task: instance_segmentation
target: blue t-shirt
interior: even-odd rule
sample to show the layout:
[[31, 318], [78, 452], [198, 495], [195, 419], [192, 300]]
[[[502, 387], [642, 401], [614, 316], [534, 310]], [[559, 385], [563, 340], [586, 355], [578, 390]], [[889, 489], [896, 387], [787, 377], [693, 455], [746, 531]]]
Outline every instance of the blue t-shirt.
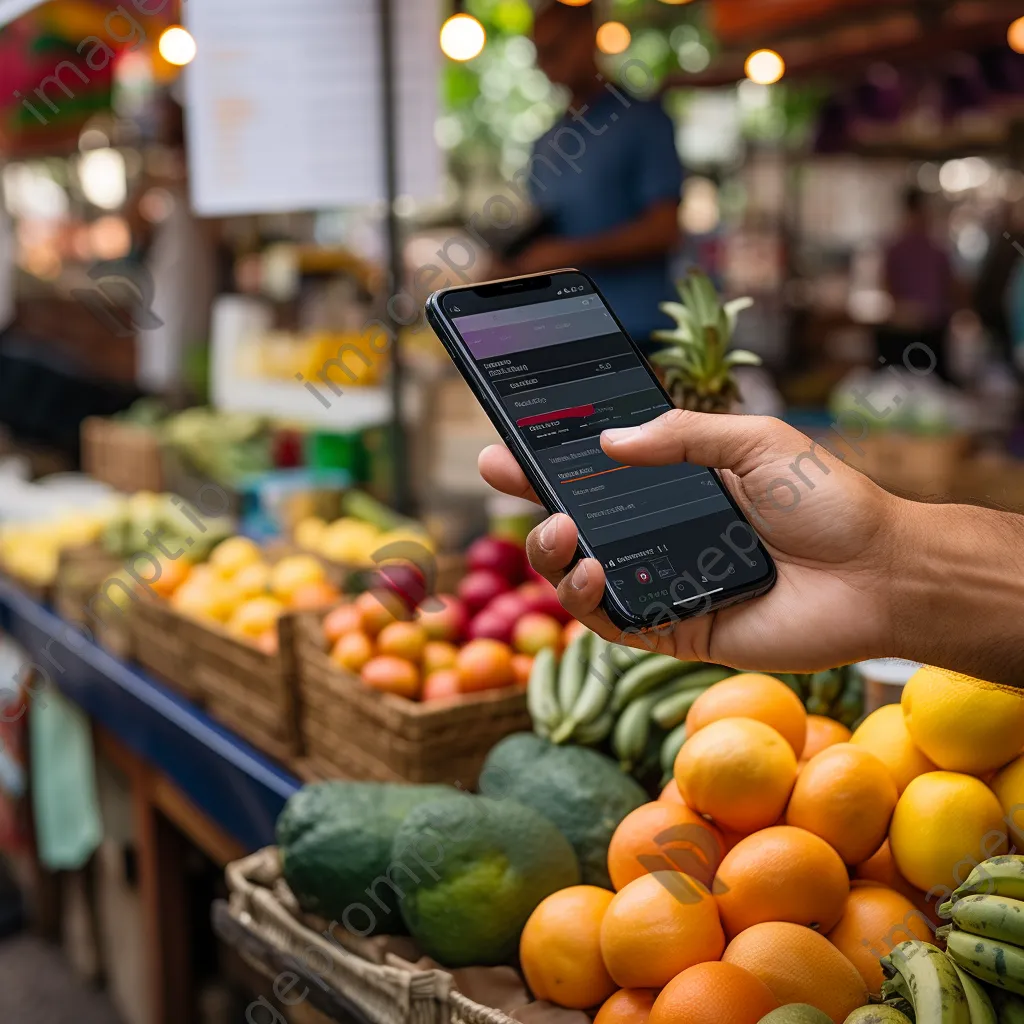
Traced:
[[[536, 142], [529, 169], [530, 198], [550, 223], [556, 237], [575, 239], [615, 229], [636, 219], [655, 202], [679, 199], [683, 176], [675, 141], [673, 124], [659, 103], [639, 100], [605, 91], [577, 113], [577, 120], [567, 114]], [[673, 325], [658, 309], [658, 304], [676, 298], [670, 275], [670, 254], [651, 259], [633, 261], [627, 265], [605, 264], [594, 267], [578, 267], [592, 276], [629, 333], [639, 342], [645, 342], [653, 330]]]

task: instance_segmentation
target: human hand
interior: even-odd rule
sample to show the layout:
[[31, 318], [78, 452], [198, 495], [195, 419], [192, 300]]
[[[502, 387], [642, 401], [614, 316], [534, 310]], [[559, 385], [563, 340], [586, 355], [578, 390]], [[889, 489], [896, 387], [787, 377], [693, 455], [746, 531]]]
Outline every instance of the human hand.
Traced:
[[[567, 515], [553, 515], [531, 533], [527, 547], [532, 566], [557, 587], [560, 601], [567, 610], [604, 638], [637, 647], [651, 647], [684, 660], [700, 660], [740, 668], [776, 671], [813, 671], [894, 652], [892, 580], [903, 552], [899, 524], [909, 503], [893, 496], [783, 422], [767, 417], [715, 415], [673, 410], [640, 427], [605, 431], [600, 442], [607, 456], [629, 465], [665, 465], [684, 461], [721, 470], [722, 480], [760, 535], [777, 565], [778, 581], [768, 594], [698, 618], [677, 622], [642, 636], [620, 631], [599, 606], [605, 589], [605, 573], [597, 559], [584, 559], [566, 576], [577, 546], [577, 527]], [[499, 491], [538, 500], [508, 449], [494, 444], [480, 453], [480, 470], [485, 480]]]
[[540, 273], [570, 267], [576, 262], [571, 244], [563, 240], [552, 238], [541, 238], [530, 245], [511, 262], [512, 276]]

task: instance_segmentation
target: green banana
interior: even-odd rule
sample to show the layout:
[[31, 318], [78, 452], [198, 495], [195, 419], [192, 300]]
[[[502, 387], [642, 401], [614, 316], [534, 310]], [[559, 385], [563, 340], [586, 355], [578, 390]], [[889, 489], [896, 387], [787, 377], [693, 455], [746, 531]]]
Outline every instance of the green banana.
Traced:
[[953, 928], [947, 939], [947, 953], [958, 965], [975, 977], [991, 985], [1024, 996], [1024, 950], [1011, 944], [999, 942]]
[[807, 692], [806, 687], [802, 681], [802, 677], [795, 673], [778, 673], [774, 675], [788, 687], [793, 690], [802, 701], [806, 700]]
[[556, 726], [561, 716], [557, 695], [557, 658], [553, 648], [547, 647], [538, 652], [533, 662], [527, 686], [527, 706], [535, 727], [539, 731], [542, 727], [548, 734]]
[[585, 746], [592, 746], [601, 742], [611, 734], [616, 719], [614, 714], [609, 707], [596, 719], [589, 723], [578, 725], [573, 733], [572, 737], [575, 743]]
[[667, 655], [651, 655], [624, 673], [617, 682], [612, 697], [612, 709], [620, 712], [633, 700], [648, 693], [656, 687], [669, 680], [682, 674], [688, 669], [700, 664], [696, 662], [684, 662]]
[[588, 724], [596, 720], [604, 711], [611, 697], [612, 683], [610, 667], [606, 654], [609, 643], [598, 636], [594, 634], [590, 647], [589, 661], [585, 677], [577, 697], [571, 708], [564, 708], [566, 716], [552, 735], [553, 742], [562, 743], [570, 737], [578, 726]]
[[661, 766], [665, 780], [672, 777], [674, 765], [676, 759], [687, 737], [685, 720], [670, 731], [662, 741], [660, 760]]
[[860, 1007], [852, 1012], [845, 1020], [843, 1024], [911, 1024], [911, 1019], [893, 1006], [883, 1004]]
[[833, 717], [849, 728], [863, 712], [864, 706], [864, 687], [862, 678], [858, 672], [847, 667], [841, 670], [844, 681], [841, 693], [833, 703], [830, 712]]
[[913, 996], [908, 982], [893, 966], [889, 957], [884, 957], [879, 960], [885, 974], [893, 973], [882, 984], [881, 993], [884, 999], [891, 1000], [901, 1000], [913, 1009]]
[[826, 670], [812, 674], [809, 681], [809, 700], [813, 699], [817, 706], [824, 706], [826, 715], [832, 703], [840, 694], [843, 684], [842, 676], [839, 670]]
[[1024, 855], [1003, 855], [986, 860], [975, 868], [964, 882], [952, 894], [951, 900], [954, 902], [968, 895], [996, 895], [1024, 901]]
[[[1024, 947], [1024, 902], [999, 896], [973, 895], [957, 900], [951, 907], [953, 926], [959, 930], [998, 941], [1002, 941]], [[950, 904], [943, 904], [940, 913], [946, 908], [950, 908]]]
[[918, 940], [910, 940], [898, 944], [887, 957], [880, 961], [886, 973], [895, 972], [902, 976], [911, 993], [916, 1019], [929, 1024], [972, 1024], [966, 996], [953, 964], [938, 947]]
[[990, 993], [997, 1015], [998, 1024], [1024, 1024], [1024, 997], [1005, 991], [993, 988]]
[[650, 711], [653, 701], [649, 694], [633, 701], [624, 709], [616, 722], [612, 736], [612, 749], [625, 771], [630, 771], [644, 753], [650, 733], [651, 720]]
[[633, 648], [618, 644], [612, 643], [609, 646], [609, 657], [612, 663], [620, 672], [624, 672], [635, 666], [641, 661], [651, 656], [652, 651]]
[[652, 709], [652, 717], [659, 726], [666, 729], [671, 729], [684, 721], [691, 706], [705, 689], [733, 674], [729, 669], [714, 667], [695, 670], [685, 675], [686, 686], [678, 692], [658, 702]]
[[971, 1024], [999, 1024], [992, 1001], [984, 987], [980, 982], [960, 967], [956, 962], [951, 960], [964, 990], [970, 1014]]
[[559, 669], [557, 686], [558, 702], [562, 715], [566, 715], [574, 706], [580, 694], [589, 666], [589, 657], [594, 634], [588, 630], [580, 633], [569, 645], [563, 654]]

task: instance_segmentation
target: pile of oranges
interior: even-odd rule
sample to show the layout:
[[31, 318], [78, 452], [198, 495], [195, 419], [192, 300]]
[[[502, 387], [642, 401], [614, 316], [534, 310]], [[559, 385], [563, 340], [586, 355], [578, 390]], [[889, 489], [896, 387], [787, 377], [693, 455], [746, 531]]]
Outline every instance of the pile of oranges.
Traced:
[[838, 1024], [880, 992], [883, 979], [879, 959], [908, 938], [935, 941], [936, 909], [976, 864], [1024, 840], [1024, 830], [1006, 815], [1024, 802], [1024, 694], [926, 667], [908, 683], [902, 705], [885, 706], [868, 717], [853, 734], [836, 722], [807, 715], [796, 694], [775, 678], [752, 674], [737, 675], [712, 687], [693, 704], [673, 775], [658, 800], [639, 807], [621, 820], [608, 849], [608, 869], [616, 892], [581, 885], [554, 893], [539, 905], [523, 931], [520, 950], [523, 972], [536, 997], [573, 1009], [599, 1008], [596, 1024], [755, 1024], [779, 1006], [810, 1004]]

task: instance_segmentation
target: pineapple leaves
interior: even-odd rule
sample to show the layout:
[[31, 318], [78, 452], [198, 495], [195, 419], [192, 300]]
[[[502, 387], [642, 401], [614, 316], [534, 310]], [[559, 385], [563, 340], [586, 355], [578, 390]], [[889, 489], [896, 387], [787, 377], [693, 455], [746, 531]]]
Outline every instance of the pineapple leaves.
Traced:
[[752, 352], [745, 350], [733, 350], [726, 355], [725, 360], [726, 365], [730, 367], [742, 365], [753, 366], [758, 366], [762, 365], [762, 360], [760, 356]]
[[748, 308], [752, 307], [754, 303], [753, 299], [749, 297], [743, 297], [725, 303], [724, 310], [728, 325], [730, 338], [735, 329], [739, 313]]

